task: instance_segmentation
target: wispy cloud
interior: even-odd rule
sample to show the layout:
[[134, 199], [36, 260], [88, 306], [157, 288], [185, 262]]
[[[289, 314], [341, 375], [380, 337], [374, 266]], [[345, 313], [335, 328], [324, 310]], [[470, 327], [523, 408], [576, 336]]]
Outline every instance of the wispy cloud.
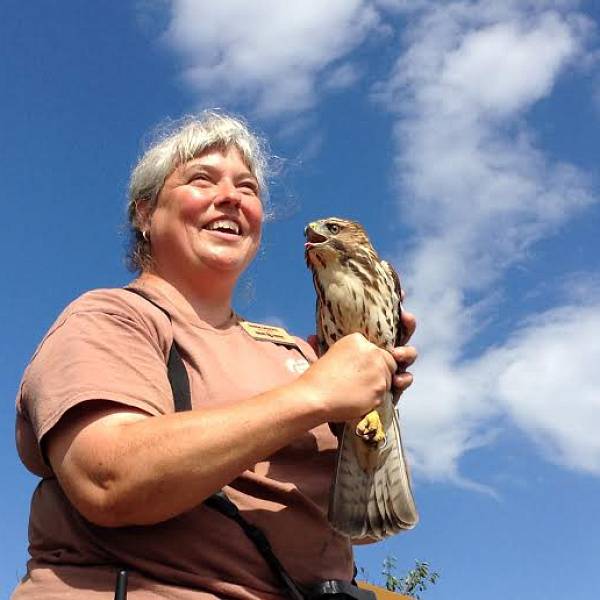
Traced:
[[[430, 3], [430, 8], [414, 19], [406, 36], [406, 45], [389, 80], [376, 87], [375, 96], [398, 117], [395, 132], [398, 150], [396, 166], [402, 194], [402, 213], [416, 231], [410, 255], [399, 261], [411, 288], [410, 305], [423, 317], [417, 339], [422, 350], [413, 400], [404, 410], [412, 434], [409, 441], [419, 470], [430, 477], [459, 478], [458, 461], [466, 451], [490, 440], [492, 417], [507, 411], [522, 423], [514, 409], [528, 389], [524, 381], [536, 380], [530, 365], [541, 367], [530, 354], [538, 349], [533, 338], [548, 331], [546, 321], [523, 331], [494, 357], [514, 357], [515, 348], [525, 351], [518, 366], [530, 369], [509, 394], [490, 393], [490, 388], [504, 388], [517, 369], [490, 369], [490, 355], [468, 361], [461, 360], [464, 349], [480, 328], [490, 306], [468, 300], [473, 291], [493, 302], [494, 289], [508, 265], [522, 258], [525, 250], [534, 242], [551, 233], [592, 202], [585, 175], [570, 164], [550, 161], [535, 145], [526, 120], [528, 108], [549, 94], [564, 70], [584, 55], [589, 22], [581, 15], [554, 2], [474, 2]], [[573, 317], [574, 306], [564, 312]]]
[[592, 303], [563, 306], [538, 315], [512, 337], [504, 347], [491, 351], [480, 363], [482, 371], [489, 373], [493, 388], [488, 390], [489, 394], [509, 414], [516, 424], [538, 444], [544, 456], [554, 463], [600, 476], [600, 371], [598, 367], [600, 356], [598, 337], [600, 330], [600, 296], [596, 295]]
[[306, 0], [301, 2], [222, 0], [216, 3], [203, 3], [201, 9], [195, 0], [172, 0], [170, 25], [165, 35], [168, 41], [185, 59], [184, 79], [198, 92], [203, 104], [226, 102], [231, 105], [251, 104], [261, 116], [273, 116], [310, 109], [318, 98], [319, 79], [329, 66], [339, 69], [331, 74], [328, 82], [350, 82], [353, 74], [352, 67], [335, 64], [364, 41], [366, 35], [381, 26], [380, 16], [370, 2], [362, 0]]

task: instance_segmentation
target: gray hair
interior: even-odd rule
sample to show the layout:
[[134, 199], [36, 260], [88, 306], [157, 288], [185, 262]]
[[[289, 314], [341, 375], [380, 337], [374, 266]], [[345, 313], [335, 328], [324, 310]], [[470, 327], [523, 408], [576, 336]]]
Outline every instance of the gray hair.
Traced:
[[237, 148], [245, 164], [258, 181], [261, 200], [265, 203], [268, 199], [267, 176], [269, 159], [265, 141], [251, 130], [243, 119], [220, 112], [212, 111], [205, 111], [197, 115], [189, 116], [169, 124], [142, 155], [133, 170], [130, 178], [127, 210], [131, 236], [127, 258], [130, 269], [139, 272], [149, 267], [151, 263], [151, 249], [149, 240], [145, 238], [138, 221], [138, 207], [140, 203], [146, 203], [150, 213], [154, 210], [160, 192], [167, 177], [180, 165], [208, 151], [215, 150], [224, 150], [231, 147]]

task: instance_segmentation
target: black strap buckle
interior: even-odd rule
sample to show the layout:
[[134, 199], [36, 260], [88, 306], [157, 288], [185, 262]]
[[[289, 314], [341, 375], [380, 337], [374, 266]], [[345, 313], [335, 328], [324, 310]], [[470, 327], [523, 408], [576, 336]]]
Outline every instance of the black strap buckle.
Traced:
[[328, 580], [318, 583], [312, 586], [308, 589], [306, 594], [307, 600], [344, 600], [348, 599], [359, 600], [376, 600], [376, 595], [372, 591], [360, 588], [350, 582], [341, 580]]

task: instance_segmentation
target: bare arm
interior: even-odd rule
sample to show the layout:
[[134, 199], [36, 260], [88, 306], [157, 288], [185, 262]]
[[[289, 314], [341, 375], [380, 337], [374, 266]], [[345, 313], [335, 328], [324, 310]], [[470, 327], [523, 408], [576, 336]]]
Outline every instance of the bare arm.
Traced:
[[106, 526], [156, 523], [191, 509], [253, 464], [271, 454], [314, 426], [329, 421], [346, 421], [361, 416], [379, 404], [382, 394], [390, 386], [397, 364], [390, 354], [375, 347], [357, 333], [339, 341], [295, 382], [230, 406], [153, 417], [118, 405], [105, 402], [89, 402], [69, 412], [47, 436], [46, 447], [50, 462], [66, 494], [77, 509], [92, 522]]

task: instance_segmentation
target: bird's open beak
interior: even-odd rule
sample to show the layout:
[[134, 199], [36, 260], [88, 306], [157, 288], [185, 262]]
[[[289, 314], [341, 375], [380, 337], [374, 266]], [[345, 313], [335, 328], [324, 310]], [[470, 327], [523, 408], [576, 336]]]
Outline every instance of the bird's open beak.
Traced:
[[320, 244], [327, 241], [327, 237], [317, 232], [318, 224], [313, 222], [306, 226], [304, 230], [304, 234], [306, 239], [305, 247], [306, 251]]

